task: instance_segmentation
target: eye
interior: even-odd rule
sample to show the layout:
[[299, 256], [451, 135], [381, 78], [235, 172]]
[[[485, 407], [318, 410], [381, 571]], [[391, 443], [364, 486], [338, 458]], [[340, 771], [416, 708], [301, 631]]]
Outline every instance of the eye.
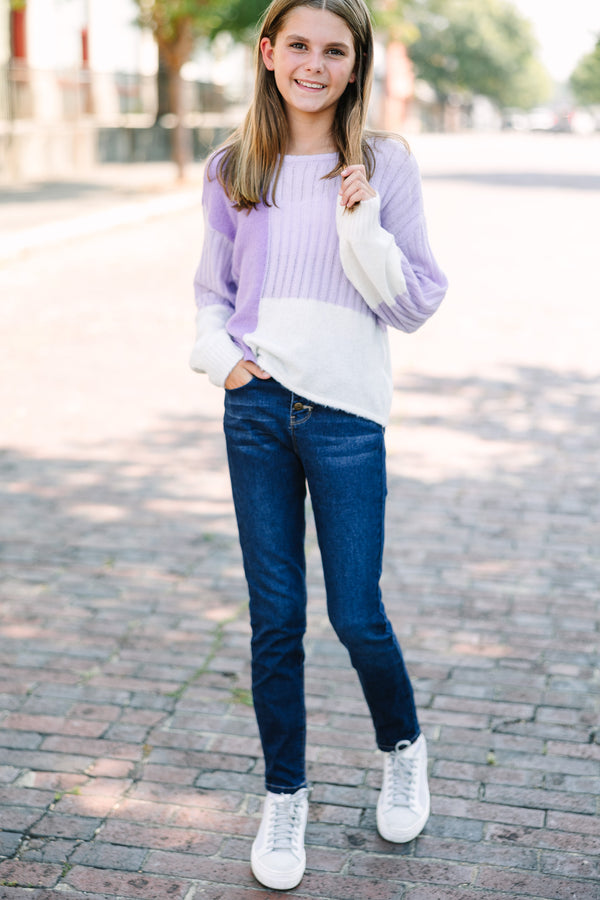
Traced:
[[345, 54], [341, 49], [337, 48], [331, 48], [328, 52], [332, 55], [338, 56], [342, 56], [342, 58]]
[[306, 45], [302, 42], [298, 41], [290, 43], [290, 48], [299, 50], [306, 49]]

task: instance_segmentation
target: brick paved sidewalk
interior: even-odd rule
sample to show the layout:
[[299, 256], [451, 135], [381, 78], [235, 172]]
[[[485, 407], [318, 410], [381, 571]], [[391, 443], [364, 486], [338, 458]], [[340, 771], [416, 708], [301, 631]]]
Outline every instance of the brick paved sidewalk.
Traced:
[[[520, 183], [528, 164], [506, 158], [508, 145], [448, 142], [422, 142], [426, 195], [434, 242], [454, 284], [445, 309], [419, 335], [394, 337], [397, 391], [388, 436], [390, 480], [384, 594], [412, 673], [431, 758], [432, 815], [423, 835], [407, 846], [391, 846], [375, 834], [375, 808], [381, 763], [357, 680], [327, 621], [314, 529], [308, 535], [310, 595], [307, 671], [310, 776], [313, 789], [307, 838], [308, 871], [293, 896], [327, 900], [482, 900], [598, 900], [600, 893], [599, 599], [600, 495], [598, 490], [599, 334], [598, 277], [579, 264], [593, 249], [598, 172], [589, 171], [591, 188]], [[197, 210], [187, 209], [151, 221], [142, 232], [127, 227], [15, 259], [0, 270], [0, 329], [12, 337], [0, 363], [2, 408], [0, 590], [0, 898], [10, 900], [265, 900], [282, 895], [259, 888], [247, 862], [260, 815], [262, 766], [250, 696], [245, 592], [224, 460], [219, 392], [185, 370], [190, 272], [197, 249]], [[557, 239], [555, 216], [572, 225]]]

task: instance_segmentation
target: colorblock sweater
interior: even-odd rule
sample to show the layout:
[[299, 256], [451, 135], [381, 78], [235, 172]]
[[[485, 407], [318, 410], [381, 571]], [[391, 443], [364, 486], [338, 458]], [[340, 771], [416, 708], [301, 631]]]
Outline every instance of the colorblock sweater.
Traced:
[[377, 166], [370, 182], [378, 196], [361, 203], [353, 213], [339, 204], [340, 178], [324, 178], [336, 165], [336, 154], [285, 157], [273, 204], [249, 211], [236, 211], [216, 177], [217, 156], [208, 161], [203, 196], [205, 230], [202, 254], [195, 278], [197, 336], [189, 362], [195, 371], [207, 373], [212, 383], [222, 387], [230, 371], [242, 358], [254, 361], [289, 390], [317, 403], [349, 412], [386, 425], [393, 395], [387, 325], [412, 333], [437, 310], [448, 285], [432, 254], [426, 230], [419, 172], [414, 158], [401, 142], [379, 137], [372, 141]]

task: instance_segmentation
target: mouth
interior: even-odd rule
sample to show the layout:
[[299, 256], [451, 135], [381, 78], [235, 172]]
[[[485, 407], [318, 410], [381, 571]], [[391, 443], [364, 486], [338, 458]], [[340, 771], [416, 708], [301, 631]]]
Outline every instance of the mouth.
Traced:
[[306, 81], [298, 79], [295, 79], [295, 83], [304, 88], [310, 90], [315, 91], [319, 91], [325, 89], [326, 85], [325, 84]]

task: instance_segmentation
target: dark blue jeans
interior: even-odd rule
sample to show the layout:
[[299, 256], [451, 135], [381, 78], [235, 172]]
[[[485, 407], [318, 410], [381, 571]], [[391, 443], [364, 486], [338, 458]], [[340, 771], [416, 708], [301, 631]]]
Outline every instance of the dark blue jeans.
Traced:
[[308, 483], [322, 560], [330, 621], [356, 669], [371, 714], [379, 749], [390, 751], [400, 739], [414, 741], [420, 732], [410, 681], [397, 640], [382, 603], [379, 584], [382, 564], [386, 488], [384, 428], [369, 420], [316, 404], [287, 390], [275, 381], [254, 379], [248, 385], [226, 392], [224, 423], [231, 480], [250, 603], [253, 699], [265, 758], [267, 790], [288, 793], [306, 785], [305, 761], [304, 636], [306, 624], [305, 539], [305, 497]]

